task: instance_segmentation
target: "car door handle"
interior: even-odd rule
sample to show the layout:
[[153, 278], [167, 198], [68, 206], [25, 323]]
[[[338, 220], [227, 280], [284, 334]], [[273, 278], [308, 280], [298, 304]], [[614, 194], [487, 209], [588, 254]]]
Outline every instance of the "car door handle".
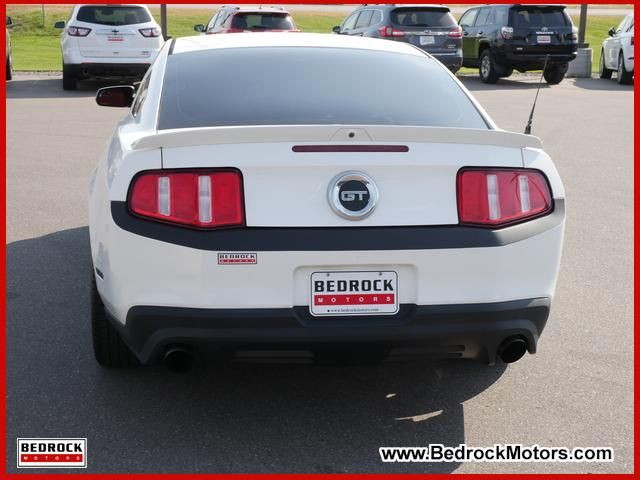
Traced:
[[479, 35], [483, 35], [484, 32], [482, 31], [480, 31], [476, 33]]
[[463, 31], [463, 35], [466, 36], [470, 35], [469, 34], [469, 32], [467, 31]]

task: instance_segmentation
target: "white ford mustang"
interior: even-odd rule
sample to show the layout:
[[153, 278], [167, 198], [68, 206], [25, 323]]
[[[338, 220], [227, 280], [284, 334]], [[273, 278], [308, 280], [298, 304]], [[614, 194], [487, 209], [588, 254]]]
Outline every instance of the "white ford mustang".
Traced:
[[106, 154], [97, 167], [90, 187], [90, 234], [94, 275], [92, 322], [96, 359], [102, 366], [119, 367], [162, 359], [175, 368], [187, 368], [195, 351], [204, 348], [303, 350], [318, 354], [328, 347], [356, 351], [362, 347], [377, 347], [386, 354], [411, 353], [514, 362], [527, 352], [534, 353], [548, 316], [559, 267], [564, 227], [564, 190], [556, 168], [536, 137], [500, 131], [467, 90], [436, 60], [417, 48], [398, 42], [330, 35], [269, 34], [205, 36], [173, 40], [165, 45], [134, 95], [133, 87], [121, 86], [99, 90], [96, 102], [106, 106], [131, 106], [130, 112], [118, 126]]

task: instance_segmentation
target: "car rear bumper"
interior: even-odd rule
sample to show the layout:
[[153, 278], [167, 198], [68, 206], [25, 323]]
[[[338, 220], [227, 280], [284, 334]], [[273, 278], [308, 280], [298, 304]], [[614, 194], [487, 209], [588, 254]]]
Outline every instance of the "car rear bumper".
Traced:
[[502, 63], [507, 63], [525, 69], [542, 69], [546, 61], [549, 65], [556, 64], [566, 64], [572, 61], [576, 58], [577, 54], [576, 52], [557, 53], [548, 54], [536, 52], [530, 52], [504, 51], [497, 56], [497, 60]]
[[101, 77], [143, 77], [150, 66], [150, 63], [81, 63], [77, 64], [65, 64], [65, 70], [78, 78]]
[[431, 53], [432, 56], [438, 60], [448, 68], [454, 73], [458, 71], [462, 67], [463, 57], [459, 54], [454, 52], [452, 53]]
[[266, 309], [207, 309], [143, 306], [135, 306], [129, 310], [125, 326], [114, 319], [113, 324], [142, 363], [148, 364], [158, 360], [168, 346], [178, 344], [198, 348], [230, 347], [240, 350], [306, 350], [314, 352], [330, 346], [344, 346], [347, 350], [370, 346], [381, 347], [391, 355], [425, 355], [442, 358], [470, 358], [494, 364], [498, 347], [506, 339], [515, 336], [525, 339], [529, 353], [535, 353], [538, 339], [546, 324], [550, 308], [550, 298], [536, 298], [494, 303], [426, 306], [402, 305], [398, 314], [387, 317], [372, 316], [319, 318], [311, 316], [307, 306]]

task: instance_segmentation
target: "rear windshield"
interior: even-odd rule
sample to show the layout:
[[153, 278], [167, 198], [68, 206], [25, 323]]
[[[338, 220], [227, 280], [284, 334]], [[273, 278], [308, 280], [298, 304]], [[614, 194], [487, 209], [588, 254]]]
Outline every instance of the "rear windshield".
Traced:
[[392, 24], [408, 27], [450, 27], [456, 25], [456, 21], [449, 11], [427, 8], [413, 7], [411, 8], [398, 8], [393, 10], [390, 15]]
[[127, 6], [84, 6], [79, 8], [77, 15], [78, 21], [102, 25], [116, 26], [145, 23], [150, 22], [151, 18], [147, 10], [141, 7]]
[[280, 125], [400, 125], [476, 128], [489, 128], [479, 112], [450, 75], [437, 61], [427, 56], [355, 49], [304, 47], [254, 47], [210, 50], [176, 54], [168, 56], [158, 122], [158, 129], [172, 129], [223, 126]]
[[570, 21], [563, 8], [543, 8], [531, 6], [520, 7], [511, 11], [512, 20], [511, 25], [516, 28], [570, 26]]
[[239, 13], [234, 16], [231, 24], [231, 28], [256, 30], [293, 30], [294, 28], [293, 22], [290, 15], [286, 13]]

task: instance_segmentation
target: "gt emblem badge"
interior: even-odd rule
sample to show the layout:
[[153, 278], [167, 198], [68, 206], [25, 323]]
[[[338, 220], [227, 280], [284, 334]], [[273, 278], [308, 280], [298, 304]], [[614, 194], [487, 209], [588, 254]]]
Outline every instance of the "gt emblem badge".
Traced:
[[364, 173], [351, 171], [340, 174], [330, 182], [328, 193], [328, 197], [329, 203], [334, 211], [343, 218], [350, 220], [359, 220], [367, 217], [373, 212], [378, 200], [378, 191], [372, 179]]

